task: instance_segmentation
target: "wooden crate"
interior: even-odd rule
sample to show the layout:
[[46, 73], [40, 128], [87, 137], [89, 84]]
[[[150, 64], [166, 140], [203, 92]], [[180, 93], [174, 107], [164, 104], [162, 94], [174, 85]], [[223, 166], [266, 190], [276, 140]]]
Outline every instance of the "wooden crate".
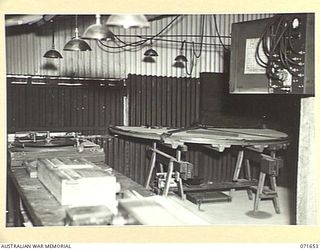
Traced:
[[60, 203], [62, 205], [80, 206], [101, 205], [106, 205], [110, 210], [115, 212], [117, 206], [116, 193], [120, 191], [120, 185], [116, 182], [116, 177], [109, 172], [84, 159], [78, 158], [73, 158], [69, 159], [63, 158], [53, 158], [49, 159], [38, 159], [38, 178], [41, 182]]

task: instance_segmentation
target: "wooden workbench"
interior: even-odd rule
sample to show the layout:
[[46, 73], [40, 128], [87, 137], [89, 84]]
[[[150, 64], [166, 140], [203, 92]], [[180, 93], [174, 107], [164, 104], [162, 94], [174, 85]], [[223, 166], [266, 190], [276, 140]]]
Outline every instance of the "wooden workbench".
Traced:
[[[37, 178], [30, 178], [27, 173], [26, 169], [21, 167], [16, 167], [9, 170], [9, 178], [12, 183], [14, 188], [13, 192], [15, 197], [14, 205], [15, 217], [15, 222], [16, 226], [19, 226], [20, 206], [19, 200], [20, 198], [25, 207], [25, 209], [31, 221], [34, 226], [63, 226], [66, 214], [66, 206], [61, 206], [58, 202], [42, 184]], [[114, 171], [116, 177], [121, 186], [121, 192], [128, 190], [134, 190], [144, 197], [153, 196], [154, 194], [146, 189], [142, 186], [121, 174]], [[96, 164], [99, 166], [104, 168], [109, 167], [105, 164]]]
[[[39, 141], [39, 145], [30, 141], [31, 145], [9, 144], [8, 151], [8, 204], [7, 209], [9, 212], [7, 222], [12, 219], [14, 226], [22, 226], [25, 218], [29, 219], [33, 226], [62, 226], [66, 225], [65, 219], [70, 207], [61, 205], [55, 197], [48, 191], [38, 178], [31, 178], [27, 171], [25, 161], [40, 161], [55, 158], [61, 161], [69, 159], [80, 158], [89, 161], [102, 168], [111, 170], [117, 181], [120, 185], [121, 189], [117, 198], [122, 205], [119, 205], [120, 217], [122, 212], [130, 214], [138, 224], [165, 225], [181, 225], [208, 224], [180, 206], [174, 206], [162, 197], [156, 197], [155, 194], [127, 177], [111, 169], [108, 165], [104, 164], [105, 156], [103, 149], [97, 145], [88, 141], [82, 140], [83, 149], [79, 152], [78, 148], [72, 145], [54, 146], [51, 142]], [[154, 211], [157, 211], [159, 217], [154, 217]], [[103, 192], [103, 190], [94, 190], [94, 192]], [[112, 191], [108, 190], [113, 196]], [[83, 200], [87, 199], [83, 196]], [[10, 221], [9, 225], [13, 224]], [[114, 194], [116, 197], [116, 190]]]

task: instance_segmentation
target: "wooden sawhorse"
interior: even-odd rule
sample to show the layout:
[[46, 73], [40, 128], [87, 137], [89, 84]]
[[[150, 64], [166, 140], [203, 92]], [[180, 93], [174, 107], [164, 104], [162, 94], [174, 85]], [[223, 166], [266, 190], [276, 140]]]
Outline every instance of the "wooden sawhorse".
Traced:
[[[264, 154], [258, 150], [251, 148], [241, 148], [238, 152], [235, 170], [233, 176], [233, 182], [238, 182], [242, 181], [239, 177], [243, 162], [245, 166], [246, 180], [252, 181], [250, 166], [250, 161], [256, 161], [260, 166], [260, 171], [258, 185], [249, 187], [247, 189], [248, 196], [251, 201], [253, 198], [253, 192], [255, 193], [254, 206], [253, 212], [258, 211], [260, 199], [272, 199], [276, 213], [280, 213], [280, 208], [278, 198], [276, 179], [279, 173], [279, 169], [283, 167], [283, 159], [276, 157], [275, 150], [272, 150], [270, 155]], [[155, 141], [150, 149], [152, 152], [149, 171], [145, 187], [150, 188], [151, 177], [156, 165], [156, 161], [159, 161], [161, 166], [165, 163], [168, 167], [164, 189], [162, 193], [163, 196], [167, 196], [169, 191], [171, 181], [174, 170], [176, 174], [175, 179], [178, 184], [178, 188], [181, 198], [184, 199], [185, 195], [183, 189], [182, 180], [180, 176], [180, 170], [182, 165], [192, 165], [190, 162], [181, 161], [181, 150], [177, 148], [176, 151], [176, 158], [161, 151], [156, 148], [156, 144]], [[270, 179], [270, 188], [264, 187], [266, 174]], [[230, 189], [230, 196], [231, 198], [235, 189]]]
[[[181, 149], [177, 148], [176, 151], [176, 157], [174, 157], [161, 151], [156, 148], [156, 142], [154, 142], [152, 148], [149, 148], [152, 152], [147, 180], [145, 186], [146, 188], [150, 188], [150, 184], [153, 172], [155, 168], [157, 160], [160, 164], [162, 169], [165, 164], [168, 168], [166, 175], [165, 185], [162, 194], [163, 196], [167, 196], [168, 194], [173, 173], [175, 172], [175, 176], [174, 178], [178, 185], [179, 193], [182, 199], [185, 199], [185, 195], [183, 189], [182, 179], [181, 175], [186, 175], [185, 179], [186, 178], [192, 175], [193, 164], [181, 160]], [[163, 172], [163, 169], [160, 170]]]
[[[260, 169], [259, 178], [257, 186], [252, 186], [247, 190], [250, 201], [252, 198], [252, 192], [255, 192], [254, 207], [253, 211], [257, 212], [259, 208], [259, 204], [262, 199], [272, 199], [273, 203], [276, 213], [280, 214], [280, 208], [277, 190], [276, 178], [279, 174], [279, 169], [283, 167], [283, 160], [276, 156], [275, 150], [271, 150], [270, 155], [264, 154], [254, 149], [250, 148], [251, 149], [240, 150], [238, 154], [237, 162], [236, 167], [234, 174], [233, 181], [237, 181], [239, 176], [243, 160], [245, 159], [245, 163], [247, 178], [251, 179], [250, 166], [250, 161], [255, 161], [260, 165]], [[270, 188], [265, 186], [265, 179], [268, 174], [270, 181]]]

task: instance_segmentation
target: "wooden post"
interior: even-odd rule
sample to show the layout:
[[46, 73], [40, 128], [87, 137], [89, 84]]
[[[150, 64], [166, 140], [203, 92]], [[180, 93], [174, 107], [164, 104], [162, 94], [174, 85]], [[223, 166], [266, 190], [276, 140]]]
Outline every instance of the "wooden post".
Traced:
[[[243, 160], [244, 152], [244, 151], [242, 148], [238, 153], [236, 165], [234, 172], [233, 179], [233, 181], [237, 181], [239, 177], [240, 172]], [[229, 196], [232, 197], [235, 190], [236, 189], [231, 189], [229, 193]]]
[[[274, 207], [276, 212], [276, 213], [280, 214], [280, 209], [279, 200], [278, 196], [276, 196], [272, 198]], [[277, 193], [276, 177], [272, 175], [270, 175], [270, 182], [271, 190], [275, 191]]]
[[259, 178], [258, 185], [255, 198], [254, 205], [254, 212], [258, 211], [259, 204], [260, 200], [260, 194], [262, 194], [264, 185], [265, 179], [266, 174], [262, 172], [260, 172]]
[[150, 162], [149, 172], [148, 175], [145, 187], [148, 188], [150, 187], [150, 183], [153, 171], [155, 167], [156, 159], [156, 150], [155, 152], [156, 146], [156, 142], [153, 143], [153, 149], [155, 150], [153, 150]]
[[238, 153], [236, 165], [233, 177], [233, 181], [237, 181], [239, 177], [240, 172], [243, 160], [244, 152], [244, 151], [242, 148]]
[[182, 150], [178, 149], [176, 151], [176, 157], [177, 161], [180, 161], [181, 159], [181, 151]]
[[167, 196], [168, 194], [169, 189], [171, 180], [172, 179], [173, 167], [173, 160], [170, 160], [168, 167], [167, 175], [166, 177], [166, 181], [164, 189], [163, 196]]
[[[246, 175], [246, 178], [251, 181], [252, 179], [251, 175], [250, 162], [248, 159], [245, 159], [245, 163], [246, 173], [245, 171]], [[249, 200], [252, 200], [253, 198], [252, 190], [250, 188], [246, 190], [248, 191], [247, 192]]]

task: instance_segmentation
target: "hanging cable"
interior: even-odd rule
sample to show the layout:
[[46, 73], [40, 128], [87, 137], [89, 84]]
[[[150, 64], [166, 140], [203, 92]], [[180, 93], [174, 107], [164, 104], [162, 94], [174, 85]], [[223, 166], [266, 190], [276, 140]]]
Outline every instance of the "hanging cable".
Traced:
[[[100, 49], [101, 48], [105, 48], [104, 50], [105, 52], [109, 52], [112, 50], [106, 50], [108, 49], [112, 49], [113, 52], [116, 49], [120, 49], [115, 51], [117, 52], [115, 53], [119, 53], [123, 51], [137, 51], [141, 49], [141, 47], [139, 46], [117, 46], [109, 46], [100, 42], [100, 40], [96, 40], [96, 42]], [[200, 44], [200, 43], [184, 41], [168, 39], [156, 38], [153, 40], [158, 41], [160, 41], [174, 43], [179, 43], [181, 44], [182, 42], [187, 43], [192, 45], [193, 43], [196, 44]], [[202, 43], [202, 46], [207, 46], [222, 47], [222, 46], [219, 42], [218, 44], [214, 43]]]
[[292, 43], [292, 32], [290, 28], [289, 30], [288, 39], [288, 43], [289, 49], [290, 51], [296, 54], [299, 54], [299, 52], [295, 49], [293, 44]]
[[133, 42], [129, 43], [126, 42], [121, 39], [120, 38], [119, 36], [115, 35], [114, 36], [117, 40], [123, 44], [124, 45], [115, 46], [111, 46], [106, 44], [99, 40], [101, 45], [102, 45], [109, 48], [115, 48], [113, 49], [120, 48], [124, 48], [130, 46], [135, 47], [144, 45], [144, 44], [150, 40], [152, 40], [157, 37], [169, 28], [180, 16], [181, 15], [178, 15], [167, 24], [163, 29], [153, 36]]
[[132, 47], [120, 47], [110, 46], [106, 46], [98, 40], [96, 40], [96, 42], [97, 46], [105, 52], [112, 53], [120, 53], [126, 51], [135, 52], [141, 50], [141, 48], [140, 46]]
[[[270, 20], [267, 24], [259, 40], [256, 48], [255, 57], [257, 64], [265, 68], [269, 67], [271, 66], [274, 59], [274, 51], [277, 46], [279, 41], [281, 40], [277, 40], [283, 36], [283, 31], [279, 31], [282, 26], [283, 18], [282, 16], [276, 16]], [[266, 62], [261, 58], [260, 53], [260, 47], [267, 60]], [[276, 28], [274, 28], [274, 25], [276, 25]]]
[[[200, 20], [200, 28], [199, 26], [200, 33], [196, 36], [201, 38], [199, 42], [191, 41], [189, 42], [184, 40], [183, 44], [185, 44], [185, 55], [190, 55], [190, 61], [185, 63], [185, 70], [187, 75], [191, 76], [194, 70], [196, 63], [197, 59], [201, 57], [203, 50], [203, 46], [222, 46], [225, 50], [229, 50], [226, 45], [222, 42], [222, 37], [218, 29], [215, 15], [213, 15], [213, 19], [208, 19], [207, 15], [201, 15]], [[138, 51], [149, 41], [163, 41], [175, 43], [181, 43], [182, 41], [175, 40], [171, 39], [164, 39], [160, 36], [169, 29], [178, 19], [181, 15], [178, 15], [171, 20], [166, 26], [154, 35], [145, 36], [137, 35], [135, 37], [140, 39], [132, 42], [128, 42], [122, 39], [122, 37], [126, 37], [126, 35], [118, 35], [114, 34], [114, 45], [111, 45], [101, 40], [96, 40], [97, 46], [104, 51], [110, 53], [119, 53], [123, 51], [129, 51], [134, 52]], [[215, 30], [216, 36], [211, 29], [211, 37], [215, 37], [219, 38], [219, 43], [205, 43], [204, 40], [206, 28], [206, 21], [214, 22], [212, 20], [216, 23], [214, 24]], [[230, 38], [230, 36], [222, 36], [225, 38]], [[192, 45], [189, 47], [186, 45], [188, 44]], [[209, 26], [213, 28], [213, 25]]]
[[222, 41], [222, 39], [219, 32], [217, 25], [216, 16], [217, 15], [213, 14], [214, 24], [216, 32], [218, 36], [220, 42], [223, 47], [226, 51], [230, 51], [229, 50], [224, 44]]
[[53, 42], [55, 42], [54, 39], [54, 34], [55, 30], [53, 20], [51, 19], [50, 21], [52, 29], [52, 46], [54, 50], [55, 43]]
[[193, 53], [196, 58], [200, 58], [201, 54], [202, 54], [203, 42], [204, 35], [205, 23], [206, 15], [201, 15], [200, 27], [201, 33], [200, 46], [200, 50], [198, 56], [196, 53], [195, 43], [193, 41], [192, 43]]
[[[106, 52], [116, 53], [120, 53], [122, 51], [137, 51], [141, 49], [143, 45], [145, 45], [149, 40], [172, 42], [181, 43], [181, 41], [174, 40], [170, 39], [163, 39], [160, 35], [164, 33], [180, 16], [179, 14], [169, 22], [164, 28], [160, 30], [157, 34], [145, 37], [137, 35], [138, 41], [130, 42], [130, 43], [123, 40], [120, 35], [114, 34], [116, 46], [115, 45], [111, 45], [100, 40], [95, 40], [99, 48]], [[218, 36], [220, 43], [216, 44], [204, 43], [205, 24], [207, 19], [207, 15], [201, 15], [200, 26], [200, 42], [184, 42], [192, 45], [191, 55], [193, 55], [193, 61], [198, 58], [202, 55], [203, 47], [204, 45], [211, 46], [223, 46], [226, 50], [226, 45], [222, 44], [221, 36], [218, 30], [217, 31]], [[199, 45], [199, 51], [197, 54], [196, 45]], [[121, 35], [124, 36], [126, 35]]]
[[96, 41], [100, 43], [99, 44], [105, 47], [114, 49], [118, 49], [125, 48], [130, 46], [131, 47], [138, 47], [142, 45], [148, 41], [146, 38], [145, 40], [135, 41], [136, 42], [127, 43], [123, 45], [116, 46], [112, 46], [104, 43], [103, 41], [99, 40]]
[[[186, 74], [190, 76], [192, 75], [193, 70], [195, 61], [195, 57], [193, 51], [192, 47], [190, 50], [191, 57], [190, 60], [190, 71], [188, 71], [188, 66], [187, 61], [185, 66], [186, 72]], [[185, 44], [185, 56], [187, 56], [187, 44]]]
[[270, 48], [269, 47], [270, 43], [270, 39], [268, 42], [269, 32], [270, 28], [274, 22], [273, 18], [267, 25], [261, 36], [258, 41], [255, 53], [255, 57], [257, 64], [264, 68], [266, 68], [268, 63], [268, 61], [264, 62], [260, 55], [260, 49], [261, 47], [262, 51], [267, 58], [269, 57]]
[[[293, 39], [292, 28], [290, 24], [290, 15], [283, 14], [279, 14], [270, 19], [270, 21], [264, 30], [262, 35], [259, 40], [255, 55], [257, 63], [261, 66], [266, 67], [266, 74], [268, 78], [277, 82], [282, 82], [287, 79], [284, 75], [286, 71], [293, 76], [299, 76], [299, 73], [294, 70], [296, 66], [300, 66], [302, 62], [298, 62], [292, 58], [292, 53], [297, 55], [298, 51], [294, 47], [292, 40]], [[262, 53], [266, 56], [267, 60], [266, 62], [261, 59], [259, 48], [262, 47]]]

